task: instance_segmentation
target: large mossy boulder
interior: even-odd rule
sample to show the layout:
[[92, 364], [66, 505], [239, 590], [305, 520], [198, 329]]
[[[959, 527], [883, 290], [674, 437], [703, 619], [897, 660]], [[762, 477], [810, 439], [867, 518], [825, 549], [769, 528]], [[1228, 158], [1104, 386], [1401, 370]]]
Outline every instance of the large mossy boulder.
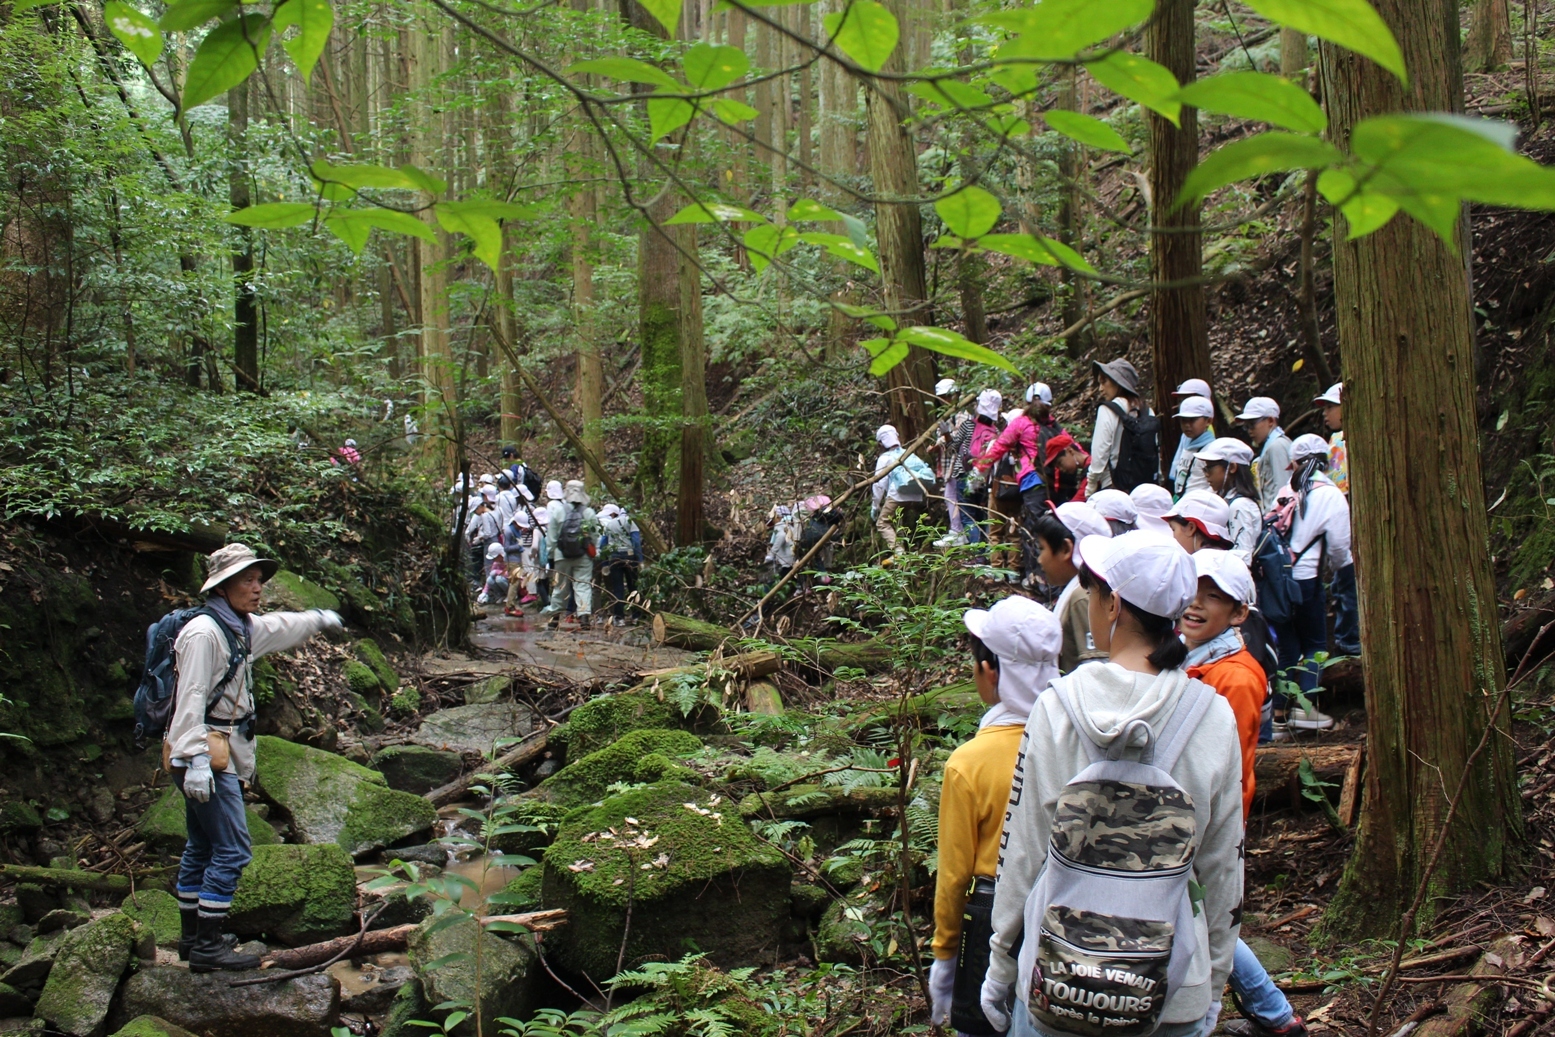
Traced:
[[[527, 1019], [540, 1004], [539, 987], [544, 974], [531, 935], [510, 940], [482, 930], [475, 918], [466, 918], [449, 926], [444, 919], [429, 919], [412, 931], [408, 941], [409, 959], [418, 976], [425, 999], [434, 1005], [450, 1001], [472, 1005], [480, 993], [482, 1030], [489, 1035], [498, 1032], [498, 1017]], [[477, 1032], [472, 1018], [453, 1031], [460, 1034]], [[452, 955], [463, 956], [431, 970], [426, 965]], [[479, 973], [477, 977], [477, 938]]]
[[293, 572], [284, 569], [277, 572], [264, 586], [262, 603], [266, 611], [306, 611], [312, 609], [326, 609], [338, 611], [341, 607], [340, 599], [327, 589]]
[[188, 1030], [153, 1015], [146, 1015], [135, 1018], [114, 1033], [110, 1037], [197, 1037]]
[[759, 965], [775, 961], [783, 926], [790, 913], [790, 864], [778, 850], [758, 841], [732, 805], [684, 783], [667, 782], [609, 797], [600, 806], [570, 813], [544, 858], [543, 900], [547, 906], [566, 908], [570, 922], [546, 939], [558, 961], [601, 982], [615, 973], [622, 933], [630, 929], [625, 958], [627, 968], [648, 959], [677, 960], [688, 953], [703, 952], [719, 967]]
[[275, 983], [231, 987], [232, 980], [261, 977], [261, 972], [219, 972], [199, 974], [177, 967], [143, 969], [124, 983], [114, 1017], [122, 1026], [145, 1016], [153, 1016], [204, 1037], [330, 1037], [332, 1027], [339, 1022], [340, 988], [338, 981], [328, 974], [315, 974]]
[[415, 794], [423, 794], [455, 779], [463, 771], [463, 758], [459, 753], [416, 745], [392, 745], [381, 750], [370, 759], [369, 766], [381, 772], [390, 788]]
[[256, 780], [262, 796], [286, 813], [296, 841], [312, 844], [336, 843], [354, 857], [431, 830], [437, 819], [435, 808], [423, 797], [389, 788], [382, 774], [337, 755], [270, 736], [260, 736], [257, 749]]
[[364, 638], [353, 644], [353, 653], [357, 661], [371, 669], [385, 693], [390, 694], [399, 689], [401, 681], [399, 676], [389, 663], [378, 644], [370, 638]]
[[101, 1037], [105, 1034], [109, 1009], [120, 980], [130, 963], [134, 946], [143, 932], [141, 924], [121, 912], [115, 912], [71, 932], [60, 948], [34, 1011], [35, 1017], [43, 1019], [55, 1030], [73, 1037]]
[[33, 938], [28, 944], [19, 959], [0, 974], [0, 983], [25, 992], [37, 993], [43, 986], [51, 970], [56, 957], [69, 934], [65, 931], [58, 931]]
[[534, 798], [572, 808], [601, 800], [612, 783], [637, 781], [639, 767], [648, 756], [657, 755], [667, 760], [694, 753], [703, 746], [696, 736], [682, 730], [638, 730], [625, 736], [605, 747], [571, 763], [541, 783], [533, 793]]
[[264, 936], [286, 944], [297, 945], [324, 940], [355, 931], [356, 878], [351, 859], [337, 844], [255, 846], [253, 860], [246, 866], [240, 878], [228, 920], [229, 930], [243, 936]]
[[528, 735], [536, 722], [535, 714], [525, 706], [509, 702], [491, 702], [459, 706], [439, 710], [426, 718], [411, 738], [414, 743], [428, 747], [482, 757], [502, 750], [495, 748], [500, 740]]
[[689, 729], [692, 725], [675, 704], [663, 700], [649, 689], [602, 696], [588, 701], [573, 711], [566, 723], [551, 732], [551, 742], [566, 749], [570, 759], [576, 760], [606, 747], [635, 730]]
[[181, 925], [178, 903], [174, 896], [162, 890], [148, 890], [142, 889], [125, 898], [119, 908], [124, 914], [148, 927], [154, 934], [157, 947], [176, 948], [181, 935]]
[[[169, 786], [144, 814], [137, 828], [138, 835], [154, 849], [164, 853], [176, 854], [182, 852], [187, 839], [187, 820], [185, 799], [175, 786]], [[252, 845], [266, 845], [280, 843], [280, 838], [268, 822], [245, 804], [245, 812]]]

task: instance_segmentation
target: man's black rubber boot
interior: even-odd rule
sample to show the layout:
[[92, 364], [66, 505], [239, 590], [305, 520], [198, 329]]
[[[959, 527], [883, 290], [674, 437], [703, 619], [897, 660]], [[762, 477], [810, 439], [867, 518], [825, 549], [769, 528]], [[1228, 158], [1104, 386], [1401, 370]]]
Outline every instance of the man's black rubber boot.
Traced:
[[[179, 961], [188, 961], [196, 941], [198, 924], [196, 911], [180, 910], [181, 928], [181, 935], [178, 947]], [[229, 950], [237, 946], [238, 937], [233, 934], [227, 933], [222, 936], [223, 946]]]
[[197, 935], [188, 960], [190, 972], [203, 973], [221, 970], [238, 971], [257, 969], [261, 963], [259, 956], [238, 954], [225, 942], [223, 930], [225, 918], [202, 916], [198, 918]]

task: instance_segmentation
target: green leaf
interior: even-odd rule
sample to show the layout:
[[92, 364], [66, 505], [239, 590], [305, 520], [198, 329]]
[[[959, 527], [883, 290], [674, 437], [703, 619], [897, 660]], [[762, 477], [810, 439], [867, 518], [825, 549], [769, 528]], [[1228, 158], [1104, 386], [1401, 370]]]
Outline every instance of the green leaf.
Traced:
[[220, 19], [237, 12], [240, 6], [237, 0], [181, 0], [167, 7], [158, 23], [163, 31], [186, 31], [195, 29], [214, 19]]
[[311, 221], [317, 213], [316, 207], [310, 203], [290, 202], [277, 202], [250, 206], [233, 212], [224, 217], [225, 222], [242, 226], [271, 229], [297, 226]]
[[896, 47], [899, 37], [898, 21], [885, 6], [875, 0], [850, 0], [844, 11], [824, 15], [823, 22], [826, 34], [844, 54], [866, 71], [877, 72], [882, 68]]
[[726, 98], [720, 98], [712, 102], [709, 108], [712, 114], [722, 122], [732, 125], [755, 119], [759, 114], [756, 108], [739, 101]]
[[402, 170], [374, 164], [335, 165], [321, 159], [312, 163], [309, 169], [316, 181], [328, 184], [338, 184], [353, 190], [366, 188], [389, 189], [416, 189], [417, 183]]
[[979, 239], [978, 244], [984, 249], [1042, 265], [1066, 267], [1089, 274], [1096, 274], [1095, 268], [1071, 247], [1051, 238], [1026, 234], [988, 234]]
[[715, 46], [707, 44], [698, 44], [686, 52], [682, 62], [687, 81], [693, 88], [702, 91], [718, 90], [737, 80], [749, 70], [750, 62], [744, 52], [732, 46]]
[[1020, 370], [993, 350], [973, 342], [956, 332], [940, 328], [924, 326], [915, 326], [900, 330], [895, 337], [899, 340], [942, 354], [1000, 368], [1019, 376]]
[[1177, 93], [1178, 101], [1207, 111], [1231, 115], [1238, 118], [1265, 122], [1297, 132], [1320, 133], [1328, 127], [1326, 115], [1305, 89], [1280, 76], [1257, 72], [1246, 71], [1221, 74], [1197, 81]]
[[1407, 73], [1402, 53], [1393, 35], [1383, 20], [1366, 0], [1247, 0], [1247, 5], [1266, 18], [1306, 34], [1317, 36], [1368, 57], [1397, 76], [1400, 81], [1407, 82]]
[[306, 84], [309, 80], [311, 72], [325, 47], [334, 23], [334, 14], [329, 0], [284, 0], [273, 14], [273, 24], [278, 30], [287, 26], [297, 26], [297, 34], [283, 42], [283, 46], [292, 59]]
[[1181, 105], [1175, 98], [1180, 86], [1169, 70], [1148, 58], [1122, 51], [1115, 51], [1103, 60], [1088, 62], [1085, 66], [1097, 80], [1115, 92], [1156, 112], [1176, 126]]
[[502, 246], [502, 231], [496, 219], [483, 214], [476, 209], [459, 202], [442, 202], [435, 205], [435, 215], [440, 225], [449, 232], [463, 234], [473, 240], [475, 256], [495, 272], [499, 264]]
[[641, 6], [651, 14], [665, 29], [668, 35], [672, 40], [676, 36], [679, 26], [681, 12], [681, 0], [639, 0]]
[[829, 207], [810, 199], [800, 199], [791, 206], [787, 213], [787, 218], [790, 222], [811, 221], [835, 222], [843, 220], [842, 215]]
[[620, 57], [610, 57], [587, 60], [575, 63], [564, 70], [570, 74], [596, 74], [624, 81], [665, 87], [671, 90], [683, 90], [684, 86], [661, 69], [640, 60]]
[[324, 220], [325, 227], [352, 250], [355, 254], [360, 255], [365, 247], [372, 229], [371, 224], [348, 213], [331, 214], [326, 216]]
[[[864, 320], [881, 329], [890, 332], [894, 332], [898, 326], [896, 321], [888, 315], [879, 312], [872, 307], [841, 303], [832, 303], [834, 307], [848, 316]], [[875, 341], [886, 342], [882, 338]]]
[[[872, 376], [880, 377], [884, 375], [906, 358], [910, 351], [909, 343], [880, 338], [863, 341], [860, 344], [870, 351], [873, 358], [868, 370]], [[870, 347], [879, 344], [878, 350]]]
[[1083, 48], [1104, 40], [1148, 18], [1154, 7], [1153, 0], [1043, 0], [1043, 2], [982, 17], [978, 22], [1003, 28], [1020, 34], [1015, 40], [1000, 46], [997, 58], [1013, 57], [1046, 60], [1070, 60]]
[[[495, 220], [532, 220], [539, 217], [541, 210], [538, 205], [527, 205], [492, 199], [474, 199], [444, 204], [455, 205], [463, 211]], [[522, 740], [514, 738], [514, 743]]]
[[773, 224], [763, 224], [747, 231], [742, 237], [742, 241], [745, 246], [750, 259], [758, 274], [765, 270], [772, 260], [799, 244], [799, 232], [792, 227], [779, 227]]
[[651, 139], [656, 141], [688, 124], [695, 115], [695, 108], [691, 102], [682, 98], [649, 97], [647, 103], [650, 125]]
[[879, 268], [875, 256], [867, 249], [860, 246], [846, 236], [819, 232], [809, 232], [798, 235], [801, 242], [823, 247], [831, 255], [863, 267], [878, 274]]
[[448, 186], [446, 181], [411, 164], [403, 164], [398, 168], [415, 186], [433, 195], [438, 195], [446, 191]]
[[[104, 20], [111, 33], [147, 67], [152, 66], [164, 50], [164, 41], [156, 22], [137, 9], [119, 0], [109, 0], [104, 5]], [[13, 14], [20, 12], [14, 7]]]
[[1421, 194], [1394, 198], [1399, 208], [1433, 231], [1444, 242], [1454, 254], [1458, 254], [1457, 235], [1462, 215], [1462, 203], [1459, 198], [1451, 195]]
[[[360, 228], [363, 242], [368, 228], [377, 228], [391, 233], [411, 235], [433, 243], [437, 241], [436, 234], [427, 223], [407, 213], [381, 208], [368, 208], [353, 210], [337, 210], [326, 217], [326, 222]], [[332, 224], [331, 229], [341, 237], [341, 231]]]
[[998, 199], [988, 191], [975, 185], [968, 185], [955, 193], [935, 202], [934, 208], [951, 232], [963, 238], [977, 238], [991, 231], [997, 223], [1002, 210]]
[[529, 932], [529, 928], [517, 922], [499, 920], [486, 923], [483, 927], [486, 931], [522, 934]]
[[201, 42], [187, 71], [181, 103], [182, 110], [186, 111], [214, 98], [245, 81], [257, 67], [258, 59], [268, 44], [271, 31], [269, 20], [266, 16], [256, 13], [244, 15], [218, 25]]
[[1360, 190], [1352, 173], [1345, 168], [1331, 168], [1323, 171], [1318, 178], [1316, 188], [1324, 198], [1341, 210], [1347, 223], [1347, 240], [1352, 240], [1369, 234], [1387, 224], [1399, 210], [1398, 202], [1386, 195]]
[[13, 18], [34, 9], [53, 5], [60, 0], [13, 0], [11, 11]]
[[733, 221], [767, 223], [766, 217], [757, 212], [740, 206], [718, 202], [694, 203], [685, 207], [665, 222], [666, 226]]
[[918, 82], [908, 87], [909, 92], [941, 107], [951, 109], [977, 110], [992, 107], [995, 103], [992, 97], [982, 90], [954, 78], [945, 78]]
[[1555, 171], [1514, 152], [1515, 128], [1506, 123], [1438, 113], [1371, 117], [1357, 124], [1351, 136], [1351, 153], [1374, 166], [1366, 186], [1369, 190], [1397, 197], [1408, 195], [1455, 196], [1464, 200], [1529, 209], [1555, 209]]
[[1102, 120], [1086, 114], [1059, 109], [1043, 112], [1043, 118], [1051, 129], [1086, 146], [1124, 154], [1132, 154], [1132, 149], [1116, 130]]
[[1180, 205], [1199, 200], [1216, 189], [1239, 180], [1274, 172], [1326, 167], [1343, 161], [1343, 157], [1331, 144], [1314, 137], [1272, 131], [1226, 145], [1204, 158], [1188, 177], [1176, 203]]

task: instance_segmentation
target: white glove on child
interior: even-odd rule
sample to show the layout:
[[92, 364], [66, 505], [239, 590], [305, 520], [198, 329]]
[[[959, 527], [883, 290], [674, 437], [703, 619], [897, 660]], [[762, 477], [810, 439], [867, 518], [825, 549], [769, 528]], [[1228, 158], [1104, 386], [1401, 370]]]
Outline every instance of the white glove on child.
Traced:
[[1222, 1003], [1217, 1000], [1212, 1003], [1207, 1014], [1204, 1019], [1204, 1024], [1200, 1032], [1201, 1037], [1207, 1037], [1214, 1032], [1218, 1024], [1218, 1019], [1222, 1010]]
[[980, 993], [980, 1005], [988, 1021], [1000, 1032], [1008, 1030], [1014, 997], [1014, 984], [999, 982], [991, 977], [985, 978]]
[[333, 610], [327, 609], [320, 609], [316, 610], [322, 619], [322, 630], [327, 631], [338, 631], [343, 629], [343, 620], [339, 613]]
[[928, 982], [931, 1002], [930, 1021], [932, 1025], [944, 1027], [949, 1024], [952, 1008], [957, 961], [953, 958], [948, 959], [935, 959], [931, 966]]
[[200, 754], [193, 758], [185, 772], [183, 791], [186, 796], [198, 802], [204, 803], [210, 800], [214, 787], [214, 779], [210, 764], [209, 754]]

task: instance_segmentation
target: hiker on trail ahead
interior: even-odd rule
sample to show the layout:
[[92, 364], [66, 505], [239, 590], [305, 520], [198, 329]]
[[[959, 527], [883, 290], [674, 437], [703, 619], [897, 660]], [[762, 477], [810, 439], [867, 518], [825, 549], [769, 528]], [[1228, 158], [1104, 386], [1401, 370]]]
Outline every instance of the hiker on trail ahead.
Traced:
[[538, 549], [543, 539], [532, 503], [532, 496], [527, 486], [519, 485], [517, 489], [518, 508], [503, 530], [503, 543], [505, 551], [509, 583], [504, 605], [504, 615], [520, 617], [522, 607], [537, 600], [532, 588], [542, 567], [538, 561]]
[[1038, 518], [1048, 513], [1049, 489], [1044, 473], [1047, 442], [1064, 431], [1051, 416], [1052, 391], [1046, 384], [1038, 382], [1029, 386], [1026, 392], [1026, 407], [1011, 420], [1002, 432], [974, 462], [979, 471], [988, 471], [1005, 456], [1013, 455], [1017, 463], [1017, 478], [1021, 504], [1020, 521], [1023, 572], [1030, 578], [1037, 572], [1035, 524]]
[[1128, 360], [1119, 358], [1105, 364], [1093, 362], [1096, 379], [1104, 400], [1097, 410], [1087, 482], [1087, 497], [1100, 489], [1114, 486], [1128, 493], [1142, 483], [1158, 481], [1159, 469], [1158, 449], [1159, 421], [1140, 396], [1138, 372]]
[[590, 506], [584, 483], [580, 480], [569, 480], [560, 494], [561, 500], [552, 497], [547, 506], [549, 514], [548, 537], [550, 544], [550, 567], [554, 575], [550, 603], [541, 611], [549, 616], [546, 628], [557, 629], [570, 589], [575, 600], [579, 630], [591, 630], [594, 564], [599, 526], [597, 515]]
[[1343, 382], [1332, 385], [1322, 394], [1314, 398], [1312, 402], [1322, 407], [1324, 424], [1330, 432], [1328, 474], [1340, 491], [1349, 497], [1348, 461], [1343, 428]]
[[1111, 527], [1089, 503], [1067, 501], [1050, 514], [1040, 518], [1035, 527], [1039, 545], [1038, 563], [1048, 587], [1062, 589], [1053, 610], [1061, 626], [1062, 644], [1058, 658], [1060, 673], [1069, 673], [1083, 663], [1105, 657], [1105, 653], [1098, 651], [1091, 635], [1088, 596], [1079, 579], [1080, 558], [1075, 546], [1086, 536], [1111, 536]]
[[1275, 506], [1275, 499], [1281, 487], [1288, 483], [1291, 441], [1279, 424], [1280, 407], [1277, 401], [1268, 397], [1252, 397], [1236, 420], [1246, 423], [1252, 444], [1258, 452], [1255, 468], [1255, 477], [1261, 509], [1265, 514]]
[[1056, 661], [1062, 637], [1057, 618], [1041, 605], [1023, 597], [1011, 596], [986, 609], [969, 609], [962, 618], [969, 633], [976, 689], [987, 709], [974, 738], [956, 749], [945, 764], [939, 807], [939, 854], [934, 910], [933, 962], [930, 971], [931, 1023], [960, 1030], [988, 1028], [978, 1000], [985, 973], [992, 901], [1002, 825], [1010, 797], [1011, 781], [1026, 721], [1037, 698], [1058, 674]]
[[[1353, 563], [1334, 569], [1332, 590], [1335, 600], [1334, 640], [1336, 648], [1341, 654], [1359, 656], [1361, 649], [1359, 627], [1357, 590], [1355, 568]], [[1333, 434], [1329, 437], [1327, 474], [1337, 488], [1349, 499], [1348, 458], [1343, 429], [1342, 383], [1337, 383], [1312, 401], [1323, 407], [1324, 422]]]
[[1209, 490], [1186, 493], [1164, 516], [1171, 527], [1173, 538], [1190, 554], [1205, 548], [1225, 549], [1230, 546], [1229, 520], [1230, 510], [1227, 502]]
[[608, 502], [599, 510], [599, 519], [603, 535], [600, 550], [603, 561], [602, 569], [610, 596], [610, 604], [617, 624], [627, 624], [626, 601], [638, 588], [638, 572], [643, 560], [641, 533], [637, 524], [621, 506]]
[[1169, 491], [1155, 483], [1143, 483], [1129, 493], [1130, 500], [1134, 504], [1137, 515], [1136, 524], [1137, 529], [1171, 535], [1171, 527], [1164, 517], [1171, 509], [1173, 502]]
[[1230, 549], [1246, 564], [1250, 565], [1261, 531], [1262, 511], [1252, 474], [1253, 452], [1247, 444], [1227, 436], [1215, 440], [1197, 454], [1211, 490], [1227, 502], [1229, 512], [1227, 524]]
[[494, 485], [486, 485], [481, 488], [479, 501], [466, 522], [465, 535], [469, 548], [469, 559], [472, 587], [479, 587], [484, 583], [486, 551], [491, 544], [500, 541], [502, 526], [499, 521], [496, 503], [497, 492]]
[[258, 558], [251, 548], [236, 544], [221, 548], [207, 559], [208, 577], [201, 589], [211, 614], [199, 614], [185, 625], [174, 644], [177, 678], [176, 698], [163, 745], [163, 764], [185, 798], [188, 836], [175, 883], [182, 927], [178, 952], [194, 972], [258, 968], [258, 957], [234, 953], [235, 940], [224, 937], [224, 926], [240, 874], [252, 856], [242, 793], [255, 772], [253, 659], [291, 649], [321, 631], [342, 629], [341, 617], [333, 610], [259, 613], [263, 585], [279, 568], [279, 562]]
[[1198, 452], [1209, 445], [1215, 437], [1212, 425], [1213, 405], [1206, 396], [1190, 396], [1182, 399], [1174, 416], [1181, 430], [1180, 442], [1172, 464], [1171, 477], [1173, 494], [1177, 497], [1189, 492], [1208, 489], [1208, 484], [1201, 465], [1196, 464]]
[[[965, 437], [957, 438], [963, 427], [970, 433], [971, 416], [961, 411], [939, 421], [937, 438], [932, 448], [936, 455], [936, 474], [941, 483], [946, 506], [949, 531], [946, 537], [936, 541], [934, 546], [939, 549], [967, 544], [968, 540], [965, 530], [966, 510], [963, 504], [966, 468]], [[942, 406], [948, 406], [954, 402], [959, 387], [953, 379], [943, 378], [935, 385], [935, 394]]]
[[[1191, 455], [1208, 443], [1209, 439], [1199, 443], [1197, 447], [1190, 445], [1196, 437], [1186, 429], [1181, 429], [1178, 445], [1168, 472], [1169, 477], [1173, 484], [1173, 496], [1180, 496], [1189, 489], [1203, 488], [1202, 478], [1196, 478]], [[1208, 382], [1202, 379], [1191, 378], [1184, 381], [1172, 394], [1178, 404], [1177, 419], [1182, 420], [1184, 409], [1183, 405], [1190, 399], [1197, 398], [1212, 402], [1212, 395]], [[1213, 418], [1213, 403], [1204, 415], [1210, 440], [1214, 439]], [[1188, 472], [1189, 484], [1182, 489], [1177, 488], [1178, 472]], [[1201, 407], [1195, 403], [1193, 409], [1196, 413]]]
[[[1214, 1031], [1240, 925], [1243, 882], [1241, 764], [1235, 717], [1227, 701], [1182, 671], [1187, 651], [1173, 629], [1198, 592], [1194, 561], [1167, 537], [1138, 531], [1115, 538], [1087, 535], [1078, 544], [1095, 645], [1109, 656], [1053, 681], [1033, 706], [1017, 760], [1003, 832], [994, 903], [989, 969], [980, 1000], [989, 1021], [1016, 1037], [1050, 1034], [1117, 1032], [1189, 1037]], [[1114, 964], [1105, 949], [1126, 932], [1131, 945], [1127, 964]], [[1121, 812], [1109, 787], [1130, 782], [1130, 808]]]
[[1106, 521], [1112, 536], [1118, 536], [1137, 529], [1138, 511], [1131, 497], [1120, 490], [1109, 488], [1098, 492], [1095, 496], [1085, 501]]
[[[934, 482], [934, 472], [915, 454], [905, 453], [895, 426], [886, 423], [876, 430], [876, 440], [882, 448], [874, 469], [877, 479], [873, 485], [872, 518], [889, 551], [898, 556], [906, 552], [900, 538], [913, 529], [921, 512], [927, 489]], [[897, 521], [902, 521], [905, 531], [897, 528]]]
[[1051, 501], [1055, 504], [1073, 501], [1082, 502], [1087, 500], [1085, 472], [1091, 458], [1069, 432], [1063, 431], [1048, 438], [1044, 450], [1044, 475], [1052, 489]]

